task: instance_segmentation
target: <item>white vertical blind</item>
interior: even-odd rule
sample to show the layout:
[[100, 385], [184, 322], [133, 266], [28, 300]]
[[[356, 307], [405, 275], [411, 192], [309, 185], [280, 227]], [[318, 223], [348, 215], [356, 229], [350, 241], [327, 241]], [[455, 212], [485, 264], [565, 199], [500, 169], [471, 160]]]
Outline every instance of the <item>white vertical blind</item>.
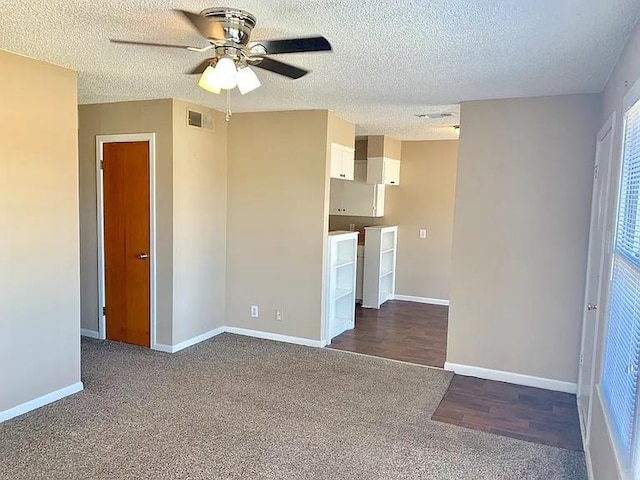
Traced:
[[638, 370], [640, 359], [640, 212], [638, 203], [640, 190], [640, 103], [636, 103], [625, 115], [624, 151], [616, 227], [616, 233], [613, 256], [613, 271], [610, 289], [607, 332], [602, 379], [602, 388], [608, 413], [613, 425], [619, 452], [626, 467], [630, 467], [634, 440], [635, 421], [638, 390]]

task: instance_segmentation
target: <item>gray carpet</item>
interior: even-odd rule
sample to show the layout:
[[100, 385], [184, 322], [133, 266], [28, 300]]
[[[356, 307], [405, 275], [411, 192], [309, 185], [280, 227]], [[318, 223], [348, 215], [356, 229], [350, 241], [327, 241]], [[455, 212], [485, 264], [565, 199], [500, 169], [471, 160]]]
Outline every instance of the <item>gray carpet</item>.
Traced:
[[82, 340], [82, 353], [84, 392], [0, 425], [0, 479], [291, 479], [545, 479], [587, 479], [583, 454], [438, 423], [430, 420], [451, 378], [447, 372], [341, 352], [294, 346], [225, 334], [172, 356], [117, 343]]

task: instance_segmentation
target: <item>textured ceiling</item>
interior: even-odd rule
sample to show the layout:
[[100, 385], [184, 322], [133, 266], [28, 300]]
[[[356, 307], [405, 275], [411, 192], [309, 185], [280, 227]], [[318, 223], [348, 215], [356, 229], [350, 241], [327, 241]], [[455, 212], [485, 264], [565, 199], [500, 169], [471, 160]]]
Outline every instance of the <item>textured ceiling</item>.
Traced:
[[[189, 25], [171, 9], [178, 8], [198, 12], [205, 8], [222, 5], [246, 9], [259, 19], [251, 39], [323, 34], [333, 45], [334, 53], [282, 55], [277, 58], [312, 70], [311, 74], [295, 82], [258, 69], [263, 87], [243, 97], [235, 90], [232, 96], [233, 111], [328, 109], [357, 125], [357, 134], [386, 134], [402, 139], [456, 138], [457, 134], [450, 125], [457, 123], [458, 103], [466, 100], [594, 92], [601, 91], [640, 13], [639, 0], [406, 0], [384, 1], [358, 0], [226, 0], [221, 5], [206, 1], [172, 0], [0, 0], [0, 48], [76, 69], [79, 73], [79, 101], [85, 103], [176, 97], [225, 110], [225, 97], [212, 95], [197, 88], [197, 77], [181, 73], [198, 64], [206, 54], [178, 50], [110, 44], [108, 38], [207, 45]], [[437, 120], [419, 119], [415, 114], [448, 111], [457, 116]]]

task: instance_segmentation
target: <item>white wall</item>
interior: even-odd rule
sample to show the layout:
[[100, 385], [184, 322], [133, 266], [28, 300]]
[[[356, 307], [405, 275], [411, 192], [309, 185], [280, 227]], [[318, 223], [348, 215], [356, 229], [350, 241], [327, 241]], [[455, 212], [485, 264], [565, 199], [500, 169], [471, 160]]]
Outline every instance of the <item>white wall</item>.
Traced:
[[0, 255], [0, 421], [10, 415], [13, 408], [37, 398], [68, 387], [80, 388], [80, 302], [77, 121], [76, 74], [70, 70], [0, 51], [0, 90], [2, 97], [0, 112]]
[[453, 240], [449, 331], [447, 362], [573, 383], [577, 382], [577, 373], [594, 157], [595, 137], [600, 118], [599, 95], [572, 95], [566, 96], [468, 102], [462, 103]]

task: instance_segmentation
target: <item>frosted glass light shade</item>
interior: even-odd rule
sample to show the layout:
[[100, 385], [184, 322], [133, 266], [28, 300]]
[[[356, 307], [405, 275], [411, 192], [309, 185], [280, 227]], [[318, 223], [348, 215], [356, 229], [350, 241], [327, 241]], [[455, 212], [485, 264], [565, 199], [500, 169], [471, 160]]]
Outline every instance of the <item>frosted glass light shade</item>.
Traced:
[[208, 66], [203, 73], [199, 81], [198, 85], [205, 90], [206, 90], [215, 94], [219, 94], [221, 90], [220, 84], [217, 78], [215, 70], [212, 66]]
[[234, 62], [231, 58], [223, 57], [218, 60], [215, 69], [215, 73], [219, 83], [218, 84], [221, 89], [233, 89], [237, 84], [237, 70]]
[[256, 74], [247, 66], [238, 71], [237, 76], [237, 85], [240, 92], [243, 95], [252, 91], [256, 89], [262, 85]]

